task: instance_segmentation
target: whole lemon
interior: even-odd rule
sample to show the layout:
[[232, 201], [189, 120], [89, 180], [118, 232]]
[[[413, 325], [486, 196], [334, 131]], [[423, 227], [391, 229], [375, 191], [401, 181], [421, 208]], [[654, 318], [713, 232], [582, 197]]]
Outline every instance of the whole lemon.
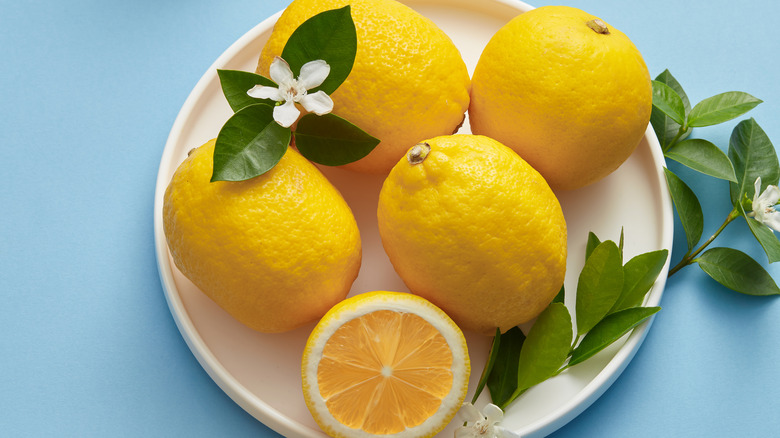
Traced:
[[318, 319], [334, 305], [345, 298], [358, 273], [361, 262], [361, 243], [356, 222], [350, 209], [340, 194], [314, 166], [294, 150], [289, 149], [278, 164], [265, 174], [243, 182], [210, 181], [213, 165], [214, 139], [191, 152], [189, 156], [177, 169], [164, 194], [163, 217], [164, 232], [174, 263], [197, 287], [237, 320], [253, 329], [268, 333], [286, 331]]
[[593, 183], [617, 169], [631, 154], [641, 140], [649, 123], [652, 106], [652, 87], [648, 70], [639, 51], [626, 35], [596, 17], [575, 8], [562, 6], [544, 6], [519, 15], [506, 24], [491, 38], [481, 55], [473, 75], [469, 116], [472, 132], [492, 137], [512, 148], [541, 173], [554, 189], [574, 189]]
[[294, 0], [282, 13], [261, 53], [256, 73], [267, 76], [274, 57], [281, 55], [283, 48], [293, 31], [307, 19], [321, 12], [349, 5], [357, 34], [357, 47], [355, 61], [350, 75], [331, 96], [334, 103], [333, 113], [346, 119], [382, 141], [368, 156], [344, 167], [357, 171], [369, 173], [387, 173], [409, 148], [421, 139], [455, 132], [462, 122], [469, 103], [470, 78], [465, 64], [458, 50], [450, 38], [429, 19], [395, 0]]
[[567, 229], [561, 207], [555, 195], [541, 175], [509, 148], [488, 137], [471, 135], [452, 135], [433, 138], [412, 147], [390, 172], [381, 189], [378, 208], [378, 225], [383, 246], [393, 266], [410, 291], [429, 300], [446, 312], [461, 328], [485, 334], [493, 334], [498, 326], [502, 332], [534, 318], [551, 302], [563, 284], [567, 252]]

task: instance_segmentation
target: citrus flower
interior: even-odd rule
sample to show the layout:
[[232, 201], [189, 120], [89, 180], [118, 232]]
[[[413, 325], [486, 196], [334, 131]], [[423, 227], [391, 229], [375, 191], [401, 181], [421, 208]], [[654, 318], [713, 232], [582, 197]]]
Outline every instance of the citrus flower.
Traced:
[[761, 188], [761, 177], [758, 177], [754, 183], [755, 191], [752, 203], [752, 211], [749, 215], [770, 228], [776, 231], [780, 231], [780, 213], [776, 211], [774, 207], [780, 199], [780, 188], [775, 185], [768, 185], [765, 191], [759, 195]]
[[520, 435], [496, 425], [503, 419], [503, 411], [496, 405], [491, 403], [486, 405], [480, 413], [472, 403], [464, 403], [458, 413], [466, 420], [467, 425], [458, 427], [455, 431], [454, 438], [520, 438]]
[[289, 127], [297, 120], [300, 112], [294, 103], [299, 103], [308, 111], [321, 116], [332, 111], [333, 107], [333, 100], [322, 90], [309, 94], [308, 91], [321, 85], [330, 73], [330, 67], [325, 60], [316, 60], [308, 62], [301, 67], [300, 76], [296, 79], [293, 75], [289, 65], [285, 60], [276, 56], [270, 66], [270, 77], [279, 87], [256, 85], [246, 93], [251, 97], [262, 99], [271, 99], [277, 102], [283, 102], [274, 108], [273, 117], [278, 124], [284, 127]]

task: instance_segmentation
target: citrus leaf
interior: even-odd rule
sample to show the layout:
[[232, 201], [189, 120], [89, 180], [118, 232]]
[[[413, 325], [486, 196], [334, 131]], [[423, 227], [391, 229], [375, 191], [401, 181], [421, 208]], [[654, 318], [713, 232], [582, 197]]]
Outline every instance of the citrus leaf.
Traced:
[[553, 300], [552, 302], [564, 303], [565, 301], [565, 285], [562, 285], [561, 288], [556, 296]]
[[675, 90], [665, 83], [653, 80], [652, 82], [653, 96], [653, 105], [679, 125], [683, 125], [686, 117], [685, 107], [682, 99]]
[[[492, 371], [499, 352], [501, 336], [500, 328], [497, 328], [490, 349], [488, 359], [484, 367], [472, 400], [472, 404], [476, 403], [479, 396], [487, 383], [487, 380]], [[514, 391], [513, 387], [512, 391]]]
[[356, 161], [366, 156], [378, 145], [380, 141], [346, 120], [334, 114], [327, 114], [320, 116], [313, 114], [306, 114], [299, 121], [294, 134], [296, 146], [302, 155], [308, 159], [317, 163], [330, 166], [338, 166]]
[[328, 94], [333, 93], [348, 76], [353, 67], [357, 46], [357, 39], [355, 26], [350, 14], [350, 5], [337, 9], [329, 10], [318, 14], [305, 21], [292, 33], [283, 50], [281, 56], [289, 65], [295, 77], [299, 76], [301, 67], [308, 62], [316, 60], [325, 60], [330, 67], [330, 73], [321, 85], [309, 91], [311, 93], [321, 90]]
[[661, 82], [667, 85], [673, 89], [680, 97], [682, 99], [684, 108], [686, 109], [686, 113], [690, 111], [691, 107], [689, 99], [686, 93], [679, 82], [671, 73], [667, 68], [655, 78], [656, 81]]
[[492, 371], [488, 376], [487, 381], [487, 385], [490, 391], [492, 401], [497, 405], [504, 405], [510, 402], [512, 397], [516, 390], [518, 381], [517, 376], [520, 353], [526, 339], [522, 331], [517, 326], [502, 334]]
[[665, 150], [671, 143], [677, 134], [681, 126], [675, 122], [655, 106], [653, 105], [650, 122], [658, 139], [662, 149]]
[[623, 267], [620, 251], [615, 242], [608, 240], [598, 245], [587, 259], [578, 279], [576, 298], [576, 309], [577, 331], [579, 335], [586, 333], [602, 319], [615, 304], [621, 293], [623, 286]]
[[740, 212], [747, 222], [748, 226], [750, 230], [765, 252], [768, 258], [769, 263], [780, 261], [780, 241], [771, 229], [757, 220], [747, 215], [741, 204], [738, 204]]
[[733, 165], [726, 154], [714, 144], [706, 140], [700, 139], [688, 139], [676, 144], [663, 154], [667, 157], [674, 160], [694, 170], [713, 177], [733, 182], [737, 182]]
[[570, 352], [573, 334], [571, 317], [566, 307], [561, 303], [551, 303], [539, 316], [532, 327], [526, 339], [520, 352], [517, 376], [517, 391], [523, 391], [553, 376], [565, 362]]
[[716, 95], [703, 100], [694, 106], [689, 115], [688, 126], [693, 127], [700, 127], [718, 124], [735, 118], [744, 114], [762, 102], [748, 93], [733, 91]]
[[[680, 130], [681, 125], [673, 120], [657, 108], [654, 105], [651, 114], [651, 123], [663, 150], [667, 149]], [[667, 69], [654, 79], [669, 86], [681, 97], [686, 114], [690, 111], [690, 103], [687, 95], [680, 84]], [[679, 137], [682, 139], [688, 136], [691, 131], [690, 127]]]
[[664, 266], [668, 257], [668, 250], [664, 249], [645, 253], [635, 256], [624, 265], [623, 270], [624, 276], [623, 287], [620, 297], [610, 311], [612, 313], [640, 305], [643, 301], [646, 294], [650, 290]]
[[572, 366], [582, 362], [593, 356], [623, 336], [643, 321], [659, 311], [661, 307], [635, 307], [625, 309], [607, 316], [589, 331], [572, 353], [568, 366]]
[[230, 117], [221, 129], [217, 137], [214, 153], [214, 165], [211, 181], [240, 181], [249, 179], [262, 174], [274, 167], [281, 159], [288, 147], [291, 135], [290, 129], [278, 125], [273, 119], [273, 107], [263, 104], [256, 104], [245, 107]]
[[757, 262], [745, 253], [732, 248], [720, 247], [710, 249], [693, 261], [698, 263], [701, 269], [720, 284], [737, 292], [749, 295], [763, 296], [780, 294], [780, 289], [766, 270]]
[[730, 184], [731, 201], [735, 205], [742, 200], [745, 195], [753, 192], [754, 182], [758, 177], [762, 177], [762, 183], [768, 185], [777, 185], [780, 178], [780, 165], [778, 161], [777, 152], [766, 134], [755, 120], [751, 118], [740, 122], [734, 129], [730, 138], [728, 155], [734, 166], [737, 182]]
[[592, 253], [592, 252], [601, 242], [597, 236], [592, 232], [589, 232], [588, 239], [586, 246], [586, 260]]
[[703, 230], [703, 214], [700, 203], [694, 192], [678, 177], [672, 172], [664, 167], [664, 172], [669, 190], [671, 196], [686, 235], [689, 251], [700, 241]]
[[277, 86], [273, 81], [255, 73], [233, 70], [217, 70], [222, 90], [232, 110], [236, 112], [247, 106], [260, 103], [264, 103], [274, 105], [273, 101], [265, 99], [259, 99], [251, 97], [246, 92], [256, 85], [270, 86], [276, 88]]

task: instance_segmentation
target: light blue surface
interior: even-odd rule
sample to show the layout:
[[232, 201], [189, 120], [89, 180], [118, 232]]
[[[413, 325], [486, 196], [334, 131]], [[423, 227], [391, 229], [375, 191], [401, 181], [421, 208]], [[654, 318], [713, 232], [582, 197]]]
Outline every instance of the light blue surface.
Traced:
[[[0, 142], [3, 181], [0, 197], [0, 436], [277, 436], [231, 401], [199, 366], [177, 330], [164, 299], [154, 259], [152, 217], [154, 184], [164, 142], [181, 105], [203, 72], [234, 41], [261, 20], [283, 8], [289, 0], [175, 1], [1, 1], [0, 6]], [[693, 265], [669, 279], [660, 312], [641, 349], [617, 382], [583, 414], [551, 436], [558, 437], [768, 437], [780, 434], [777, 402], [780, 390], [780, 299], [746, 297], [723, 289]], [[780, 4], [772, 1], [562, 1], [595, 14], [629, 35], [642, 52], [653, 77], [668, 67], [695, 102], [722, 91], [744, 90], [766, 101], [750, 113], [776, 143], [780, 144], [779, 26]], [[729, 211], [727, 184], [694, 175], [673, 165], [697, 192], [705, 210], [705, 236], [711, 235]], [[741, 248], [766, 265], [766, 259], [743, 223], [731, 225], [715, 244]], [[725, 148], [734, 122], [722, 127], [702, 128], [696, 133]], [[680, 259], [685, 240], [678, 225], [673, 261]], [[767, 269], [780, 281], [780, 266]]]

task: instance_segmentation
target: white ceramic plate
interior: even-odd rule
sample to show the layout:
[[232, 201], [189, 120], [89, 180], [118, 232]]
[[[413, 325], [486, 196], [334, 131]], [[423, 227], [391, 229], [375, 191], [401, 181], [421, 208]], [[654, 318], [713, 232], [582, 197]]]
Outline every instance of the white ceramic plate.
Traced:
[[[162, 201], [164, 191], [173, 173], [188, 151], [214, 137], [231, 112], [222, 94], [216, 72], [217, 68], [254, 71], [259, 54], [280, 14], [276, 14], [249, 31], [219, 57], [197, 84], [184, 104], [173, 126], [162, 156], [156, 187], [154, 217], [157, 261], [165, 295], [180, 332], [199, 362], [214, 380], [237, 404], [266, 425], [285, 436], [324, 437], [305, 407], [300, 387], [299, 363], [303, 347], [313, 324], [288, 333], [268, 335], [254, 332], [235, 321], [192, 285], [171, 263], [162, 227]], [[625, 230], [625, 259], [640, 253], [663, 248], [671, 250], [673, 231], [672, 209], [662, 172], [663, 160], [654, 132], [649, 127], [644, 139], [624, 165], [604, 180], [583, 189], [559, 194], [568, 225], [569, 245], [568, 271], [566, 280], [567, 304], [572, 310], [577, 277], [584, 262], [584, 253], [588, 232], [593, 231], [602, 239], [618, 239], [621, 228]], [[632, 358], [645, 336], [651, 321], [647, 321], [617, 343], [593, 358], [529, 390], [508, 409], [502, 424], [527, 438], [545, 436], [565, 424], [585, 409], [611, 385]], [[456, 42], [471, 72], [490, 36], [511, 18], [532, 8], [527, 4], [512, 0], [405, 0], [408, 5], [434, 20]], [[376, 205], [382, 178], [326, 168], [324, 172], [340, 190], [352, 208], [360, 227], [363, 246], [363, 265], [350, 294], [374, 290], [407, 290], [392, 268], [381, 246], [376, 224]], [[473, 369], [471, 384], [472, 392], [486, 359], [491, 338], [466, 333]], [[648, 296], [648, 305], [657, 305], [661, 298], [669, 263]], [[486, 390], [478, 402], [479, 407], [488, 402]], [[440, 436], [451, 436], [454, 425], [450, 425]], [[460, 132], [470, 131], [466, 122]]]

